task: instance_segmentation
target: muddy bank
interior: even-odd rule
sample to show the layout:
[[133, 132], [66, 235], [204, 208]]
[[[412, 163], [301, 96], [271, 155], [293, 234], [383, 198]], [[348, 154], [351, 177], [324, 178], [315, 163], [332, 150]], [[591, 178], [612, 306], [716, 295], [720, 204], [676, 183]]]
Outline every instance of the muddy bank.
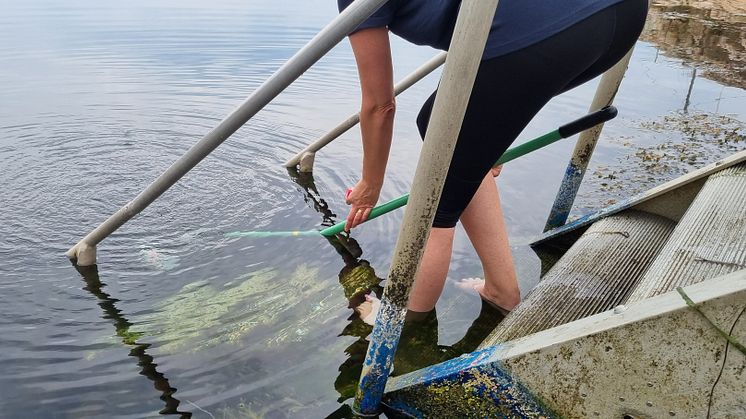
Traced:
[[686, 0], [653, 0], [646, 27], [641, 39], [654, 44], [666, 55], [680, 59], [689, 65], [702, 69], [704, 76], [724, 84], [746, 89], [746, 3], [742, 0], [720, 0], [708, 1]]

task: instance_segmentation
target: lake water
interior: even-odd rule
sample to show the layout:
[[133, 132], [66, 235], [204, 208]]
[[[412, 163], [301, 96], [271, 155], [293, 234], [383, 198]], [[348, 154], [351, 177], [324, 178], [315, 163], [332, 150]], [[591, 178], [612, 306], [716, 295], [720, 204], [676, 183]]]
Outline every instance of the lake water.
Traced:
[[[352, 234], [364, 255], [357, 261], [319, 237], [224, 239], [224, 233], [237, 230], [310, 230], [344, 218], [344, 190], [358, 180], [361, 152], [356, 129], [318, 154], [313, 179], [293, 177], [281, 163], [351, 114], [358, 105], [357, 74], [348, 44], [341, 44], [161, 198], [98, 247], [98, 270], [75, 271], [63, 253], [87, 232], [128, 201], [242, 101], [337, 13], [332, 0], [256, 0], [96, 2], [88, 1], [0, 0], [0, 177], [2, 188], [0, 223], [0, 417], [135, 418], [168, 415], [208, 418], [346, 417], [371, 329], [353, 315], [348, 298], [359, 288], [374, 289], [386, 274], [403, 212], [398, 211], [363, 226]], [[574, 213], [580, 215], [746, 147], [746, 92], [744, 88], [744, 16], [737, 9], [710, 13], [668, 2], [654, 7], [647, 34], [639, 44], [616, 103], [621, 115], [606, 127]], [[540, 262], [527, 245], [542, 229], [574, 143], [566, 140], [506, 166], [499, 182], [522, 289], [527, 293], [539, 280]], [[479, 299], [452, 286], [456, 279], [480, 275], [480, 265], [463, 232], [459, 230], [447, 286], [427, 332], [402, 343], [401, 365], [409, 366], [408, 353], [432, 362], [479, 344], [467, 331], [480, 313]], [[408, 192], [420, 143], [413, 120], [421, 104], [438, 82], [436, 73], [399, 97], [396, 131], [382, 202]], [[596, 81], [554, 99], [520, 137], [530, 139], [586, 113]], [[394, 40], [396, 78], [403, 77], [437, 52]]]

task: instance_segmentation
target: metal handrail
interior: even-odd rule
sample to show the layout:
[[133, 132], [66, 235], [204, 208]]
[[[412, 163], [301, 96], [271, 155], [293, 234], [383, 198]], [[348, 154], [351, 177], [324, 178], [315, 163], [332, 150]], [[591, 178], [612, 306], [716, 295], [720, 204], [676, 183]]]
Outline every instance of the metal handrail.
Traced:
[[80, 266], [87, 266], [96, 264], [96, 245], [148, 206], [270, 102], [350, 33], [384, 4], [388, 0], [356, 0], [334, 19], [258, 88], [235, 110], [167, 169], [154, 181], [131, 201], [121, 208], [67, 251], [66, 255]]

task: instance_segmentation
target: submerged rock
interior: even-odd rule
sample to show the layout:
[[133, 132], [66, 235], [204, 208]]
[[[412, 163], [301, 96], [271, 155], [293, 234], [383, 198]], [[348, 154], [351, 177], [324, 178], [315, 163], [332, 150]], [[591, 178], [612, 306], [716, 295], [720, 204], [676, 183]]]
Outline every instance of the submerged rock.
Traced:
[[178, 256], [168, 254], [154, 247], [148, 246], [140, 246], [140, 256], [144, 264], [158, 271], [169, 271], [177, 267], [179, 263], [179, 259]]

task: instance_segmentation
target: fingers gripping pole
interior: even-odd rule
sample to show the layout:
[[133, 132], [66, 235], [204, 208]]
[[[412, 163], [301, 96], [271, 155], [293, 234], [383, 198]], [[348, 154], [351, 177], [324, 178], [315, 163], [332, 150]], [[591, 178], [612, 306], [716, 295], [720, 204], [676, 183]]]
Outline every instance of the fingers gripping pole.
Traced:
[[409, 295], [428, 235], [466, 109], [498, 0], [464, 0], [461, 5], [448, 55], [416, 171], [411, 194], [397, 242], [381, 306], [372, 335], [353, 408], [362, 415], [373, 415], [379, 412], [379, 408], [405, 317]]
[[66, 255], [82, 266], [95, 264], [95, 246], [101, 241], [153, 202], [237, 130], [345, 37], [349, 33], [384, 4], [387, 0], [356, 0], [341, 13], [268, 79], [235, 110], [216, 127], [185, 153], [134, 199], [119, 210], [67, 251]]

